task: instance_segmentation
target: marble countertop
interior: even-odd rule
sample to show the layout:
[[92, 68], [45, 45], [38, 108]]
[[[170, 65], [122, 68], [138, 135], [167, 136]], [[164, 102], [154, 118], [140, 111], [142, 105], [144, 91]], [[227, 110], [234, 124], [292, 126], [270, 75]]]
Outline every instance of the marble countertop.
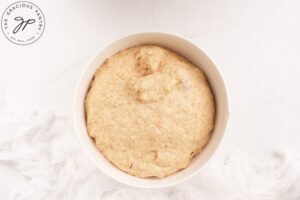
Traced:
[[[273, 151], [279, 148], [287, 148], [293, 151], [300, 152], [300, 128], [300, 47], [300, 14], [299, 10], [300, 2], [296, 0], [267, 0], [263, 1], [213, 0], [194, 1], [153, 0], [149, 1], [127, 0], [73, 0], [57, 1], [35, 0], [35, 4], [39, 6], [45, 15], [46, 27], [42, 37], [36, 43], [26, 46], [18, 46], [9, 41], [0, 32], [0, 83], [1, 99], [5, 99], [15, 110], [57, 110], [71, 117], [72, 111], [72, 100], [77, 80], [85, 64], [98, 49], [127, 34], [145, 31], [159, 31], [173, 33], [186, 37], [200, 46], [214, 61], [224, 76], [230, 99], [230, 121], [223, 141], [216, 154], [220, 154], [239, 149], [255, 159], [262, 159]], [[27, 181], [12, 169], [0, 165], [0, 199], [6, 199], [10, 188], [17, 182]], [[10, 0], [1, 0], [0, 5], [0, 14], [10, 4], [15, 2]]]

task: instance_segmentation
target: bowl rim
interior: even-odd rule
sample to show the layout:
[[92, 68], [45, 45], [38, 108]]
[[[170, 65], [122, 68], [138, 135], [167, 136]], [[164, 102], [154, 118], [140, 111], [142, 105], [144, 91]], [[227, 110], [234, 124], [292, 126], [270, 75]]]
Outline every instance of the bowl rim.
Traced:
[[[215, 63], [207, 53], [202, 50], [199, 46], [187, 38], [183, 36], [176, 34], [168, 32], [156, 31], [147, 31], [145, 32], [136, 32], [124, 35], [115, 39], [111, 40], [104, 45], [96, 51], [90, 59], [86, 63], [85, 61], [84, 67], [81, 72], [76, 84], [73, 99], [73, 103], [72, 112], [74, 128], [78, 140], [85, 153], [98, 169], [109, 177], [118, 182], [127, 185], [134, 187], [147, 189], [164, 188], [173, 186], [183, 182], [198, 174], [201, 169], [208, 163], [215, 154], [221, 143], [224, 137], [228, 123], [229, 119], [229, 98], [225, 82], [223, 77], [224, 77], [222, 73], [219, 69]], [[133, 36], [143, 35], [143, 34], [147, 35], [148, 34], [159, 34], [174, 37], [190, 44], [197, 48], [202, 54], [206, 56], [211, 63], [219, 74], [222, 85], [224, 89], [224, 97], [226, 97], [225, 102], [226, 107], [225, 110], [226, 111], [225, 116], [225, 124], [221, 136], [212, 152], [208, 157], [206, 161], [196, 170], [190, 174], [179, 180], [170, 183], [155, 185], [143, 185], [131, 183], [119, 178], [117, 175], [108, 173], [108, 171], [104, 170], [99, 166], [97, 162], [87, 149], [81, 138], [82, 134], [79, 129], [79, 124], [76, 122], [81, 119], [79, 119], [77, 113], [77, 104], [79, 93], [78, 95], [80, 89], [86, 73], [95, 59], [101, 54], [101, 52], [118, 42], [129, 37], [135, 37]], [[119, 169], [121, 171], [124, 173], [127, 173], [125, 172]], [[160, 178], [162, 179], [166, 177]]]

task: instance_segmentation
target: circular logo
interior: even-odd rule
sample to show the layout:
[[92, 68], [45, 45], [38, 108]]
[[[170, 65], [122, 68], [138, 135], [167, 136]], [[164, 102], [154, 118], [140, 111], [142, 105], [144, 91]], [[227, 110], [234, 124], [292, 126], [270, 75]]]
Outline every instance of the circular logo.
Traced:
[[1, 27], [4, 34], [8, 40], [16, 44], [21, 45], [28, 45], [33, 43], [38, 40], [41, 36], [45, 28], [45, 19], [41, 9], [34, 4], [30, 2], [24, 1], [20, 1], [12, 4], [5, 10], [2, 16], [1, 21]]

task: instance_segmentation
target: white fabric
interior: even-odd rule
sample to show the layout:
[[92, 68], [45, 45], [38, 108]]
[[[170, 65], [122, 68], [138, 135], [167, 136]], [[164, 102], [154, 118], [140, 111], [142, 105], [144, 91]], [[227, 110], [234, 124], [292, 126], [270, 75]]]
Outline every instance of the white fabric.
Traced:
[[250, 160], [241, 153], [235, 152], [220, 160], [214, 160], [207, 164], [199, 174], [188, 181], [170, 188], [158, 189], [139, 189], [126, 186], [115, 181], [100, 172], [87, 157], [79, 145], [73, 132], [71, 120], [63, 116], [51, 113], [40, 114], [35, 112], [25, 116], [19, 116], [9, 113], [5, 105], [0, 106], [0, 164], [11, 166], [16, 169], [28, 179], [27, 185], [16, 185], [11, 192], [10, 199], [19, 200], [78, 200], [119, 199], [151, 199], [155, 200], [166, 199], [194, 199], [217, 200], [275, 200], [279, 199], [290, 200], [300, 199], [300, 159], [292, 153], [284, 151], [277, 153], [267, 161], [261, 163]]

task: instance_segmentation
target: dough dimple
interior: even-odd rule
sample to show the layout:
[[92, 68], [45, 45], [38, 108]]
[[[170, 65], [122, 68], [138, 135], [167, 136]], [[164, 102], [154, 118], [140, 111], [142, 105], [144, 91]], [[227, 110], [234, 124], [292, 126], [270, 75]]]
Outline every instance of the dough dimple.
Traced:
[[193, 156], [199, 154], [208, 141], [214, 124], [215, 108], [213, 95], [203, 72], [180, 56], [165, 48], [153, 45], [144, 45], [130, 48], [122, 51], [106, 60], [96, 72], [85, 100], [85, 107], [87, 119], [87, 127], [89, 135], [95, 139], [95, 143], [100, 152], [117, 167], [130, 174], [140, 177], [163, 177], [174, 173], [188, 166]]

